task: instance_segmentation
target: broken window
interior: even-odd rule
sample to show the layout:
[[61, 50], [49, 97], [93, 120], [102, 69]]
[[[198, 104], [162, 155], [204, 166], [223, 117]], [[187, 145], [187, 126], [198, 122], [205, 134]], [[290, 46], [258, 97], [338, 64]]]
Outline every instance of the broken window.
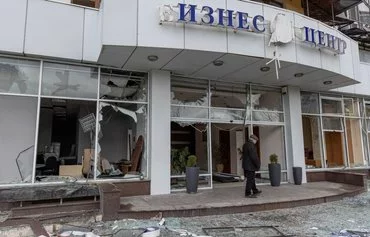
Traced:
[[209, 167], [210, 165], [208, 151], [208, 123], [171, 121], [171, 188], [172, 190], [185, 188], [185, 175], [186, 167], [188, 164], [188, 158], [191, 154], [196, 156], [196, 163], [199, 168], [200, 166], [199, 185], [201, 187], [210, 187], [210, 172]]
[[[249, 94], [249, 85], [240, 85], [228, 83], [216, 82], [211, 82], [211, 119], [215, 120], [234, 121], [236, 120], [243, 121], [245, 120], [250, 121], [250, 113]], [[246, 110], [248, 115], [246, 116]]]
[[100, 99], [110, 100], [131, 101], [138, 101], [142, 102], [147, 101], [147, 74], [138, 72], [133, 72], [111, 69], [105, 69], [101, 69], [100, 90]]
[[146, 177], [147, 163], [146, 150], [148, 146], [146, 142], [147, 116], [147, 105], [143, 104], [124, 103], [100, 102], [99, 107], [99, 130], [98, 151], [97, 174], [97, 178], [125, 178], [138, 176], [141, 174]]
[[187, 81], [173, 79], [171, 82], [171, 117], [175, 118], [179, 118], [208, 119], [209, 115], [209, 111], [208, 109], [209, 105], [208, 94], [208, 81], [202, 80], [185, 80]]
[[36, 182], [44, 182], [61, 181], [65, 178], [79, 179], [92, 178], [93, 174], [95, 137], [96, 105], [96, 101], [71, 100], [56, 98], [41, 98], [37, 153], [36, 164]]

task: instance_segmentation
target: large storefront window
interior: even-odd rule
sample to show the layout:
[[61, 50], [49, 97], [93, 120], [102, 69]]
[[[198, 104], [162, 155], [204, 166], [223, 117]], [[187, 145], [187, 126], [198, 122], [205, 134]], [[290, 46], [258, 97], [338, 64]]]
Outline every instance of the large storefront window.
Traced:
[[[305, 155], [306, 166], [308, 169], [313, 168], [322, 168], [361, 167], [367, 165], [366, 153], [367, 149], [366, 144], [366, 137], [363, 132], [366, 123], [363, 119], [361, 107], [363, 104], [362, 99], [345, 97], [337, 95], [321, 95], [313, 93], [302, 92], [301, 100], [303, 117], [302, 120], [304, 137]], [[320, 110], [315, 109], [320, 102], [321, 105]]]
[[[240, 158], [242, 146], [251, 133], [260, 137], [257, 147], [262, 166], [257, 175], [257, 183], [269, 183], [268, 168], [269, 156], [274, 153], [278, 155], [282, 168], [282, 181], [287, 182], [284, 134], [284, 113], [281, 94], [279, 89], [273, 88], [256, 87], [246, 84], [237, 84], [214, 81], [200, 80], [172, 79], [172, 105], [171, 112], [172, 116], [171, 133], [171, 182], [172, 190], [184, 189], [184, 167], [179, 170], [179, 157], [186, 156], [190, 154], [202, 154], [198, 160], [201, 171], [200, 184], [204, 187], [210, 187], [219, 183], [236, 182], [244, 175]], [[202, 158], [207, 154], [207, 159]]]
[[0, 144], [0, 148], [8, 158], [0, 170], [0, 184], [76, 181], [80, 180], [141, 178], [147, 176], [147, 149], [148, 99], [147, 77], [145, 73], [130, 72], [78, 65], [73, 65], [8, 58], [0, 58], [0, 121], [0, 134], [6, 134]]
[[2, 164], [0, 167], [0, 184], [19, 183], [28, 183], [32, 182], [32, 171], [34, 156], [35, 135], [37, 108], [37, 98], [33, 98], [17, 96], [10, 96], [0, 95], [0, 122], [0, 132], [1, 136], [0, 143], [0, 148], [2, 152]]

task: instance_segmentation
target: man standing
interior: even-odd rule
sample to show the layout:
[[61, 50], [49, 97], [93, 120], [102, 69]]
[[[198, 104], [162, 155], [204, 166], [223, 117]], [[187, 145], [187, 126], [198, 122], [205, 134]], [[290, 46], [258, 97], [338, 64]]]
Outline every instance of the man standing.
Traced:
[[249, 139], [243, 146], [243, 154], [242, 158], [243, 158], [242, 166], [244, 170], [244, 174], [247, 180], [246, 183], [245, 193], [245, 197], [254, 198], [256, 198], [259, 193], [261, 193], [261, 191], [256, 188], [255, 177], [255, 172], [259, 170], [260, 168], [260, 161], [258, 157], [256, 146], [257, 140], [258, 142], [258, 138], [257, 136], [252, 134]]

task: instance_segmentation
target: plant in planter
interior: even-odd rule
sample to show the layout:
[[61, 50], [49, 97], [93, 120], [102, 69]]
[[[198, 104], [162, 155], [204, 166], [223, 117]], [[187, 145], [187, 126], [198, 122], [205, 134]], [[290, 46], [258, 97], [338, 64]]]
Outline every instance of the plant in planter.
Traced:
[[275, 154], [271, 154], [269, 158], [270, 158], [270, 164], [268, 164], [269, 174], [271, 186], [280, 186], [281, 176], [281, 166], [278, 162], [278, 156]]
[[225, 149], [223, 145], [222, 144], [218, 145], [219, 144], [216, 144], [212, 145], [212, 155], [215, 161], [216, 167], [216, 171], [220, 173], [222, 173], [224, 170], [224, 165], [226, 161], [224, 157], [225, 157]]
[[190, 154], [188, 146], [184, 148], [180, 149], [171, 149], [171, 173], [174, 175], [180, 175], [184, 173], [185, 172], [187, 159]]
[[187, 157], [186, 168], [186, 188], [188, 193], [196, 193], [198, 188], [199, 172], [199, 167], [195, 166], [197, 165], [197, 158], [195, 155], [191, 155]]

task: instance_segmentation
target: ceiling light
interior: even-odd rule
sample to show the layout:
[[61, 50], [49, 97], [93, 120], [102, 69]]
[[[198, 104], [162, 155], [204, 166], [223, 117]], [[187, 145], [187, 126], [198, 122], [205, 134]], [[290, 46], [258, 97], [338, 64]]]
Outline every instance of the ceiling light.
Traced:
[[158, 56], [154, 55], [150, 55], [147, 57], [149, 61], [154, 62], [158, 60]]
[[217, 60], [213, 61], [214, 66], [221, 66], [225, 63], [221, 60]]
[[332, 81], [330, 80], [326, 81], [323, 82], [324, 85], [328, 85], [332, 84]]
[[266, 66], [262, 67], [259, 69], [263, 72], [266, 72], [270, 70], [270, 67]]
[[305, 74], [303, 73], [298, 73], [294, 74], [294, 77], [301, 77]]

